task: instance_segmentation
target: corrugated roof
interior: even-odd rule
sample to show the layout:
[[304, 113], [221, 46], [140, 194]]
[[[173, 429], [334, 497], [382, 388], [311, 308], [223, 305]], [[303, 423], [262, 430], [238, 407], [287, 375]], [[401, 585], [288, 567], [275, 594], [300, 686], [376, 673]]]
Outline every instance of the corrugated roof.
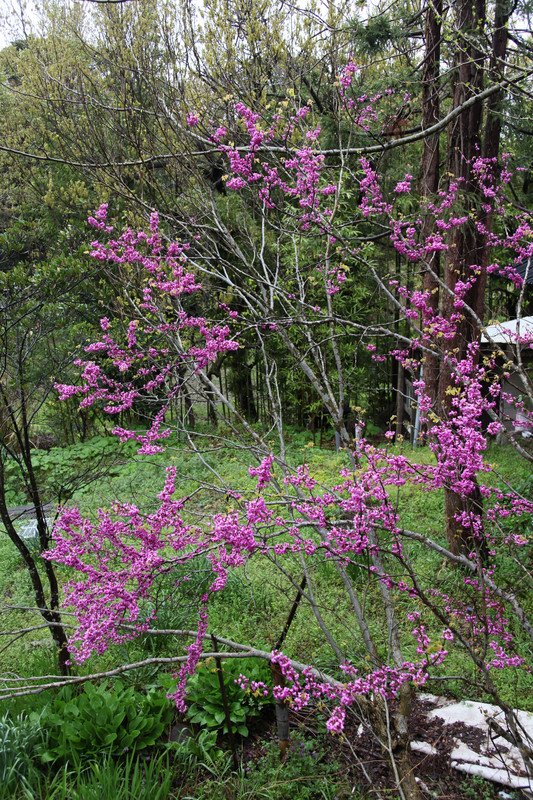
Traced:
[[520, 264], [513, 265], [516, 272], [520, 275], [527, 285], [533, 284], [533, 258], [528, 258], [519, 263]]
[[507, 344], [516, 342], [517, 334], [521, 337], [526, 337], [528, 341], [533, 341], [533, 316], [523, 317], [524, 318], [505, 321], [488, 326], [483, 330], [481, 341], [485, 343], [492, 341], [499, 344]]

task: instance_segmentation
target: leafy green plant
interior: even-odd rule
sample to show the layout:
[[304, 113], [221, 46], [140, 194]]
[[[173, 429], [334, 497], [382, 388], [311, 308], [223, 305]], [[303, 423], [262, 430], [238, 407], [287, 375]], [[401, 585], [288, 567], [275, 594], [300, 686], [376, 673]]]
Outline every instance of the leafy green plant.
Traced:
[[37, 797], [46, 797], [46, 800], [165, 800], [169, 797], [173, 776], [167, 753], [162, 753], [158, 757], [140, 756], [132, 753], [124, 758], [117, 759], [107, 755], [103, 759], [87, 763], [80, 761], [75, 765], [65, 764], [51, 775], [39, 774], [30, 787], [23, 787], [18, 794], [4, 795], [11, 800], [33, 800]]
[[307, 738], [296, 732], [291, 735], [291, 741], [286, 760], [280, 764], [278, 742], [272, 742], [266, 747], [264, 757], [250, 765], [247, 771], [248, 788], [255, 787], [253, 797], [268, 800], [328, 800], [355, 797], [345, 777], [345, 771], [336, 760], [326, 759], [326, 746], [322, 741]]
[[87, 441], [61, 447], [53, 447], [49, 450], [32, 450], [32, 463], [41, 485], [56, 494], [71, 494], [81, 487], [86, 487], [102, 473], [107, 477], [120, 474], [123, 461], [133, 456], [135, 449], [134, 443], [119, 444], [115, 437], [96, 435]]
[[[247, 719], [260, 715], [262, 710], [272, 702], [259, 692], [244, 692], [235, 681], [241, 672], [254, 681], [268, 682], [270, 678], [268, 667], [255, 659], [244, 659], [245, 663], [223, 662], [222, 672], [232, 731], [246, 737], [248, 733]], [[187, 716], [190, 721], [210, 730], [217, 730], [223, 733], [228, 733], [228, 729], [217, 668], [214, 659], [208, 659], [200, 665], [196, 672], [188, 681], [188, 709]]]
[[107, 756], [102, 762], [92, 762], [80, 779], [75, 781], [67, 797], [71, 800], [166, 800], [170, 791], [173, 776], [169, 769], [168, 754], [161, 754], [158, 758], [140, 757], [130, 754], [123, 763]]
[[467, 776], [461, 783], [461, 791], [465, 799], [466, 800], [491, 800], [498, 796], [497, 791], [497, 787], [492, 783], [478, 776]]
[[226, 800], [230, 797], [234, 800], [336, 800], [343, 800], [348, 797], [352, 800], [357, 800], [360, 796], [349, 784], [345, 776], [345, 771], [338, 762], [327, 758], [327, 749], [326, 744], [316, 740], [308, 740], [298, 733], [293, 733], [291, 737], [291, 744], [287, 759], [280, 763], [278, 743], [274, 741], [265, 746], [259, 758], [241, 764], [238, 771], [230, 774], [221, 773], [202, 781], [198, 779], [193, 792], [188, 792], [182, 800]]
[[6, 712], [0, 719], [0, 798], [12, 798], [15, 788], [24, 787], [29, 788], [36, 773], [36, 768], [34, 759], [36, 746], [44, 741], [46, 735], [40, 715], [34, 715], [32, 719], [20, 714], [13, 719]]
[[200, 761], [208, 756], [215, 759], [225, 758], [227, 754], [220, 748], [216, 745], [217, 735], [216, 731], [210, 731], [205, 729], [200, 731], [196, 736], [191, 735], [190, 732], [185, 733], [176, 740], [170, 741], [165, 743], [165, 747], [173, 752], [175, 761], [192, 769], [196, 768], [200, 763]]
[[99, 686], [87, 684], [83, 693], [73, 696], [69, 686], [63, 689], [49, 706], [45, 706], [42, 715], [42, 724], [48, 731], [48, 741], [39, 749], [42, 762], [71, 761], [80, 756], [86, 757], [105, 752], [115, 754], [137, 751], [153, 745], [159, 738], [171, 719], [173, 712], [172, 705], [163, 692], [154, 688], [145, 695], [137, 692], [133, 686], [125, 687], [120, 680], [111, 685], [104, 683]]
[[204, 729], [199, 732], [197, 736], [181, 736], [178, 741], [167, 742], [165, 746], [173, 753], [173, 766], [189, 778], [201, 772], [206, 772], [220, 782], [231, 773], [232, 763], [230, 755], [217, 746], [217, 731]]

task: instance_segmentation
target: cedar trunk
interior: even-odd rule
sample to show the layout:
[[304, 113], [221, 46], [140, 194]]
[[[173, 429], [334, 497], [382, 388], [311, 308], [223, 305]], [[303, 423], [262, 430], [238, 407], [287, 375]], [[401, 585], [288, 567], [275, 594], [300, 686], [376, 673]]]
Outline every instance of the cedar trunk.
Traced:
[[[444, 290], [441, 297], [441, 311], [447, 319], [454, 313], [455, 288], [457, 281], [470, 279], [474, 270], [478, 279], [464, 297], [473, 314], [466, 310], [457, 325], [455, 337], [447, 342], [444, 363], [440, 372], [438, 392], [438, 405], [441, 415], [446, 417], [450, 409], [452, 396], [446, 392], [452, 384], [452, 360], [464, 358], [471, 343], [479, 341], [480, 325], [483, 321], [489, 253], [486, 233], [481, 233], [476, 223], [482, 222], [489, 231], [492, 224], [492, 211], [482, 210], [482, 195], [472, 168], [472, 161], [480, 155], [489, 158], [496, 158], [499, 152], [500, 130], [499, 108], [502, 102], [502, 93], [495, 94], [486, 108], [485, 136], [483, 136], [483, 105], [480, 99], [456, 117], [448, 129], [447, 160], [446, 166], [449, 179], [459, 183], [461, 190], [462, 213], [469, 217], [469, 223], [452, 234], [444, 265]], [[487, 58], [483, 45], [486, 8], [484, 0], [459, 0], [455, 4], [457, 46], [454, 64], [453, 106], [457, 108], [468, 99], [482, 92]], [[482, 499], [476, 484], [468, 497], [455, 494], [450, 487], [445, 489], [446, 531], [450, 549], [455, 553], [467, 554], [477, 548], [484, 552], [485, 545], [480, 535], [474, 540], [471, 530], [463, 528], [456, 518], [463, 512], [474, 512], [477, 516], [482, 517]], [[496, 7], [496, 18], [488, 73], [491, 79], [496, 78], [504, 59], [507, 42], [506, 26], [509, 15], [507, 4], [499, 2]], [[483, 205], [488, 202], [483, 196]]]

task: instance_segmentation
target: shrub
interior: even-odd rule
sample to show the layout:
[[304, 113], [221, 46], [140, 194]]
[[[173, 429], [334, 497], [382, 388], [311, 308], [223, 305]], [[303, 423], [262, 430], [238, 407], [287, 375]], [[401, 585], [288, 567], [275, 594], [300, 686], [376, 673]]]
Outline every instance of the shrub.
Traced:
[[34, 754], [36, 746], [42, 743], [45, 735], [41, 716], [36, 714], [30, 719], [21, 714], [12, 719], [7, 712], [0, 719], [0, 798], [11, 798], [15, 789], [21, 787], [29, 787], [36, 772]]
[[[245, 672], [249, 680], [265, 683], [270, 680], [270, 672], [267, 665], [255, 659], [244, 659], [245, 663], [241, 660], [234, 662], [223, 662], [222, 671], [231, 724], [233, 733], [238, 733], [243, 736], [248, 736], [247, 720], [260, 714], [272, 701], [262, 693], [243, 690], [236, 682], [241, 672]], [[187, 715], [190, 721], [210, 730], [219, 730], [224, 733], [228, 733], [228, 729], [217, 670], [214, 659], [207, 659], [198, 668], [195, 674], [187, 682], [188, 698], [188, 708]]]
[[48, 730], [48, 741], [39, 749], [43, 763], [73, 760], [81, 756], [94, 756], [100, 753], [121, 754], [142, 749], [151, 746], [157, 741], [172, 718], [173, 708], [163, 692], [153, 688], [145, 695], [135, 690], [133, 686], [126, 687], [119, 680], [111, 686], [106, 683], [96, 686], [87, 683], [82, 693], [74, 696], [70, 687], [62, 689], [52, 703], [44, 707], [41, 717], [42, 725]]

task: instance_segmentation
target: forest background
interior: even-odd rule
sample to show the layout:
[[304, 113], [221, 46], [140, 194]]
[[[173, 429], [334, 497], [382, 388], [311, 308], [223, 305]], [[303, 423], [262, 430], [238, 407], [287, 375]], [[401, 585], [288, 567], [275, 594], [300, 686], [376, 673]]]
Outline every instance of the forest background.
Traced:
[[[8, 539], [24, 562], [34, 601], [39, 610], [50, 631], [64, 683], [80, 678], [69, 663], [65, 617], [59, 612], [63, 583], [76, 569], [91, 577], [68, 595], [80, 626], [69, 651], [83, 659], [111, 653], [103, 671], [124, 667], [125, 622], [145, 636], [147, 616], [174, 612], [174, 629], [195, 640], [186, 650], [175, 631], [164, 654], [193, 671], [206, 636], [205, 596], [225, 593], [230, 572], [250, 601], [244, 629], [220, 613], [208, 630], [226, 639], [226, 657], [239, 652], [272, 661], [292, 624], [291, 606], [317, 629], [307, 640], [294, 626], [286, 646], [293, 664], [278, 660], [276, 706], [280, 725], [289, 704], [326, 703], [329, 730], [339, 732], [354, 707], [380, 746], [399, 796], [420, 797], [409, 754], [410, 699], [414, 684], [456, 685], [466, 667], [467, 693], [499, 703], [527, 765], [532, 750], [512, 708], [527, 703], [531, 646], [530, 451], [511, 420], [531, 428], [526, 335], [503, 347], [480, 334], [490, 322], [528, 315], [530, 290], [515, 269], [533, 255], [530, 221], [531, 46], [528, 4], [470, 2], [402, 4], [372, 10], [347, 4], [299, 8], [283, 3], [212, 3], [208, 7], [133, 0], [122, 3], [49, 3], [24, 23], [21, 37], [0, 52], [0, 198], [2, 334], [0, 513]], [[501, 475], [482, 454], [498, 432], [523, 462], [516, 475]], [[24, 540], [14, 507], [33, 506], [37, 547]], [[22, 639], [26, 610], [9, 608], [14, 642]], [[517, 375], [521, 391], [501, 396], [501, 373]], [[187, 504], [183, 516], [169, 517], [171, 489]], [[108, 560], [137, 569], [131, 588], [118, 565], [111, 581]], [[52, 542], [50, 521], [56, 504], [68, 504]], [[345, 682], [347, 660], [367, 677]], [[422, 435], [428, 446], [411, 458], [410, 443]], [[309, 666], [304, 689], [291, 670]], [[29, 671], [25, 691], [43, 682]], [[125, 544], [134, 529], [139, 544], [129, 551]], [[114, 428], [123, 449], [105, 438]], [[265, 580], [273, 592], [256, 600]], [[40, 555], [56, 545], [55, 562]], [[411, 510], [431, 508], [425, 521]], [[7, 682], [5, 696], [22, 693]], [[94, 636], [95, 613], [104, 633]], [[163, 465], [176, 470], [157, 479]], [[367, 698], [380, 685], [379, 702]]]

